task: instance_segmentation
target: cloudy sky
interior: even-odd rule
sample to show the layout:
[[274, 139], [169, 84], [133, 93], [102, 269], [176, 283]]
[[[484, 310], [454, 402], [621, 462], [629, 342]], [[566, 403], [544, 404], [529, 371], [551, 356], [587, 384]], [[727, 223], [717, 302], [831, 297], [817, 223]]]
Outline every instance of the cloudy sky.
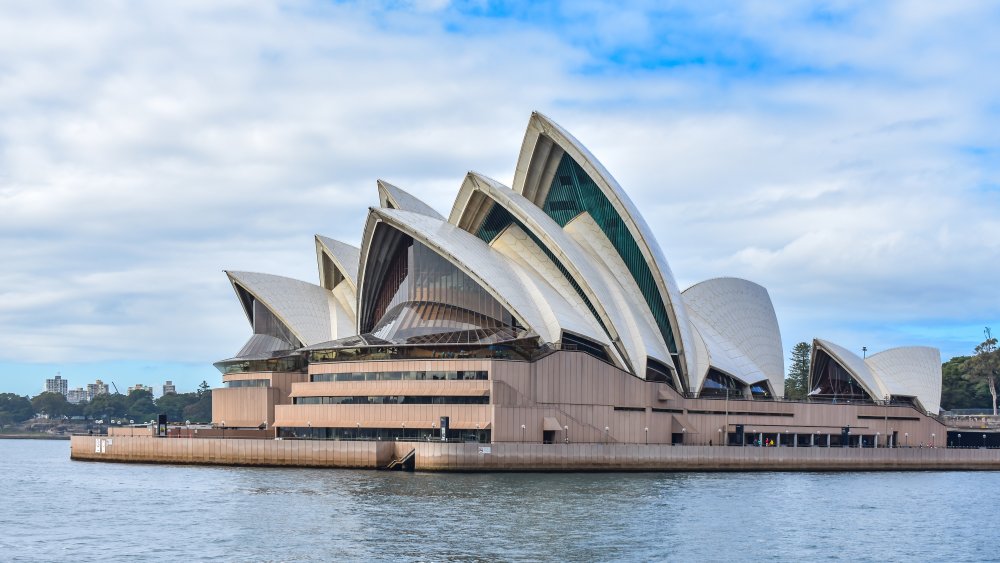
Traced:
[[988, 324], [1000, 331], [1000, 39], [1000, 7], [990, 2], [671, 3], [568, 2], [538, 9], [529, 3], [367, 2], [36, 2], [0, 3], [0, 391], [36, 394], [45, 378], [61, 372], [74, 388], [98, 377], [124, 386], [172, 379], [188, 391], [201, 381], [221, 383], [210, 363], [236, 353], [251, 331], [222, 269], [261, 271], [316, 281], [314, 233], [358, 244], [367, 206], [377, 205], [376, 178], [383, 178], [424, 198], [445, 215], [466, 171], [476, 170], [509, 184], [530, 111], [541, 110], [575, 134], [621, 182], [652, 226], [682, 288], [717, 275], [745, 277], [770, 289], [786, 348], [814, 337], [829, 338], [857, 351], [913, 344], [938, 346], [945, 358], [971, 352]]

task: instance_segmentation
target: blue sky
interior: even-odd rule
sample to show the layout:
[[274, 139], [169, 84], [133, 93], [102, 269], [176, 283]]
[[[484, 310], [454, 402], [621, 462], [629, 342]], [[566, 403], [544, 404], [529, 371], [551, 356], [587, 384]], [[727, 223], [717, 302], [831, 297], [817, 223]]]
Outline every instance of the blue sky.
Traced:
[[636, 3], [335, 2], [95, 3], [38, 2], [0, 5], [0, 390], [35, 394], [45, 378], [59, 372], [75, 387], [99, 377], [124, 386], [173, 380], [183, 389], [221, 382], [211, 363], [237, 351], [250, 332], [222, 269], [261, 271], [316, 281], [312, 235], [318, 233], [357, 244], [366, 208], [377, 203], [375, 180], [384, 177], [447, 213], [466, 170], [476, 170], [509, 184], [529, 112], [544, 111], [583, 141], [627, 190], [654, 230], [682, 288], [717, 275], [745, 277], [770, 289], [786, 346], [820, 336], [860, 351], [915, 344], [938, 346], [945, 358], [973, 351], [987, 325], [1000, 329], [1000, 182], [997, 153], [1000, 143], [999, 7], [986, 2]]

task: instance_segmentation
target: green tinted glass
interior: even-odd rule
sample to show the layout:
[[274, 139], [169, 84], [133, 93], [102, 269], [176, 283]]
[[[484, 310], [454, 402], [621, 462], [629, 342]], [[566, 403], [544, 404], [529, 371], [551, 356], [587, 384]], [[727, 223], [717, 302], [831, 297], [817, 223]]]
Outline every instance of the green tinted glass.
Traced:
[[668, 315], [653, 275], [637, 243], [630, 233], [624, 221], [604, 194], [576, 161], [565, 153], [561, 160], [543, 206], [545, 212], [563, 227], [581, 213], [588, 212], [615, 248], [631, 273], [651, 311], [666, 344], [671, 353], [677, 353], [676, 342], [670, 326]]

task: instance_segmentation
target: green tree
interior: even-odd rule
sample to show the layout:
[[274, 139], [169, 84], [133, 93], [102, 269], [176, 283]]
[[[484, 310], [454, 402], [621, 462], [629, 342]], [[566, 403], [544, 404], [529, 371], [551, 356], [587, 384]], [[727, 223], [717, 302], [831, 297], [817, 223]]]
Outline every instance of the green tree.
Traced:
[[165, 395], [156, 400], [157, 411], [167, 415], [168, 421], [175, 422], [180, 422], [186, 420], [184, 413], [184, 409], [189, 406], [198, 402], [200, 398], [197, 393], [186, 393], [182, 394], [171, 394]]
[[87, 417], [97, 419], [104, 419], [124, 417], [128, 406], [125, 396], [118, 393], [112, 394], [100, 394], [95, 396], [84, 408], [84, 412]]
[[791, 399], [805, 399], [808, 393], [810, 366], [811, 368], [811, 346], [805, 342], [800, 342], [793, 347], [790, 359], [791, 364], [789, 370], [788, 375], [785, 380], [785, 397]]
[[184, 408], [183, 413], [185, 420], [189, 420], [193, 422], [211, 422], [212, 418], [212, 393], [210, 389], [199, 393], [200, 397], [198, 401]]
[[53, 418], [72, 415], [73, 406], [67, 400], [65, 396], [60, 393], [52, 392], [43, 392], [36, 396], [31, 400], [32, 406], [36, 412], [48, 415]]
[[210, 393], [211, 388], [207, 382], [203, 380], [199, 385], [197, 391], [198, 396], [201, 397], [206, 393]]
[[997, 416], [997, 379], [1000, 374], [1000, 352], [997, 348], [997, 338], [992, 337], [989, 327], [985, 331], [987, 339], [976, 347], [974, 356], [968, 359], [963, 366], [966, 378], [974, 382], [981, 382], [985, 381], [991, 396], [991, 406], [994, 416]]
[[33, 417], [35, 413], [31, 402], [28, 398], [11, 393], [4, 393], [0, 395], [0, 430], [9, 425], [25, 421]]
[[125, 397], [125, 414], [128, 419], [133, 420], [137, 423], [143, 423], [156, 419], [157, 411], [152, 393], [145, 390], [133, 390]]

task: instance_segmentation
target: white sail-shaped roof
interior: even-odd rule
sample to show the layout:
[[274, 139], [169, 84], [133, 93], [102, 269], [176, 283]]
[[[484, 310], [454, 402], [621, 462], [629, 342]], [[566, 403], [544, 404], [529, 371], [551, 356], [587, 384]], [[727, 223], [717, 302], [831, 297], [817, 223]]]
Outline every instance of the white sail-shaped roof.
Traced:
[[815, 350], [823, 350], [848, 371], [873, 399], [880, 400], [884, 398], [886, 394], [873, 375], [863, 359], [844, 347], [826, 340], [815, 339], [813, 343], [813, 364], [815, 364]]
[[381, 208], [396, 209], [417, 213], [439, 219], [444, 220], [443, 216], [424, 202], [406, 191], [382, 180], [378, 180], [377, 184]]
[[280, 320], [295, 337], [306, 346], [354, 334], [353, 326], [344, 326], [341, 321], [346, 315], [333, 293], [319, 286], [295, 279], [267, 274], [247, 272], [227, 271], [227, 275], [233, 284], [243, 288]]
[[[784, 364], [781, 337], [774, 309], [766, 289], [755, 283], [736, 278], [718, 278], [701, 282], [685, 290], [682, 294], [692, 324], [705, 340], [712, 365], [750, 385], [766, 379], [776, 395], [784, 395]], [[703, 378], [710, 366], [701, 365], [699, 369], [699, 378]], [[722, 368], [722, 361], [731, 368]]]
[[[557, 268], [549, 271], [546, 278], [553, 286], [563, 288], [567, 285], [576, 285], [561, 293], [572, 303], [578, 303], [577, 310], [583, 316], [596, 316], [593, 321], [607, 330], [607, 335], [629, 370], [641, 377], [645, 376], [645, 357], [642, 350], [623, 341], [622, 335], [631, 320], [626, 311], [617, 305], [613, 287], [607, 280], [614, 277], [584, 248], [543, 211], [521, 195], [492, 179], [470, 171], [463, 183], [448, 221], [470, 232], [479, 228], [495, 204], [501, 206], [525, 229], [545, 246], [545, 256], [550, 257]], [[669, 365], [673, 365], [667, 353], [660, 360]]]
[[[360, 294], [364, 295], [366, 257], [369, 250], [375, 227], [379, 221], [383, 221], [433, 249], [473, 279], [514, 315], [523, 326], [534, 331], [544, 343], [559, 342], [561, 334], [552, 320], [564, 317], [568, 320], [572, 307], [556, 292], [546, 292], [549, 302], [539, 301], [539, 289], [530, 287], [526, 280], [530, 280], [530, 274], [523, 272], [517, 264], [491, 248], [477, 237], [449, 223], [426, 215], [398, 210], [373, 208], [370, 213], [363, 240], [361, 269], [359, 277]], [[571, 323], [578, 328], [586, 325], [578, 320]]]
[[940, 353], [938, 349], [929, 347], [903, 347], [889, 349], [872, 355], [865, 359], [843, 347], [825, 340], [815, 339], [813, 343], [813, 359], [817, 350], [823, 350], [849, 372], [874, 400], [881, 400], [887, 397], [907, 397], [916, 399], [927, 412], [936, 414], [940, 409], [942, 382]]
[[543, 204], [562, 157], [567, 154], [577, 163], [597, 186], [620, 217], [647, 265], [666, 313], [677, 352], [683, 360], [685, 372], [690, 373], [696, 370], [694, 354], [686, 353], [685, 345], [693, 338], [682, 303], [680, 291], [667, 262], [650, 229], [633, 203], [618, 183], [595, 157], [579, 141], [548, 118], [536, 112], [532, 114], [515, 171], [513, 189], [538, 206]]
[[869, 356], [865, 362], [886, 393], [892, 396], [903, 396], [916, 398], [926, 411], [937, 414], [940, 409], [940, 401], [942, 390], [942, 363], [939, 349], [929, 347], [900, 347], [886, 350]]
[[[356, 292], [359, 263], [360, 249], [349, 244], [320, 235], [315, 236], [317, 256], [321, 285], [328, 289], [333, 289], [342, 278], [347, 281]], [[329, 260], [328, 264], [323, 259], [324, 254]]]

